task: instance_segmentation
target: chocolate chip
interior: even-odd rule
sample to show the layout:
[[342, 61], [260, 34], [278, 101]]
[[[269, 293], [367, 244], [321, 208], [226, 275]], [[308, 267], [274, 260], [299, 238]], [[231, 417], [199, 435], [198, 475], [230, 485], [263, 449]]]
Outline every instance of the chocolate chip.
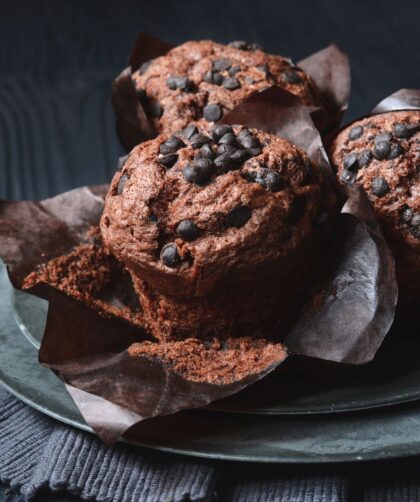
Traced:
[[410, 222], [411, 226], [416, 227], [420, 226], [420, 213], [415, 213], [417, 214], [414, 214]]
[[168, 169], [172, 167], [177, 161], [179, 156], [175, 153], [169, 153], [171, 154], [162, 155], [158, 157], [158, 162], [166, 168]]
[[358, 157], [356, 154], [352, 153], [345, 157], [343, 161], [343, 165], [346, 170], [353, 171], [357, 171], [359, 167], [358, 162]]
[[414, 211], [411, 208], [407, 207], [403, 210], [402, 217], [403, 222], [407, 223], [411, 223], [410, 222], [414, 215]]
[[199, 185], [203, 185], [208, 182], [211, 176], [213, 170], [214, 164], [210, 159], [202, 158], [194, 159], [191, 164], [186, 165], [183, 171], [183, 174], [186, 180], [192, 183]]
[[127, 161], [129, 156], [128, 153], [127, 155], [120, 157], [119, 157], [117, 165], [117, 170], [121, 171]]
[[228, 70], [228, 72], [229, 76], [234, 77], [241, 69], [239, 65], [237, 65], [232, 67]]
[[267, 76], [270, 73], [269, 68], [267, 63], [263, 63], [265, 64], [258, 65], [257, 64], [256, 69], [262, 72]]
[[218, 143], [221, 145], [230, 145], [234, 146], [237, 145], [237, 140], [235, 134], [231, 132], [229, 132], [225, 134], [218, 140]]
[[174, 135], [171, 135], [165, 142], [160, 145], [159, 149], [160, 153], [165, 155], [170, 153], [174, 153], [181, 148], [185, 146], [185, 143], [180, 139]]
[[139, 74], [142, 75], [145, 73], [151, 64], [153, 60], [151, 60], [144, 62], [139, 68]]
[[383, 142], [390, 142], [392, 139], [392, 134], [388, 132], [384, 132], [386, 133], [382, 133], [376, 136], [374, 140], [375, 144], [377, 144]]
[[211, 84], [220, 85], [223, 83], [224, 78], [221, 74], [216, 72], [209, 71], [205, 74], [204, 79], [204, 81]]
[[418, 226], [414, 227], [410, 227], [409, 232], [416, 238], [420, 238], [420, 227]]
[[159, 118], [162, 116], [163, 112], [163, 108], [159, 102], [160, 101], [153, 100], [149, 100], [147, 106], [147, 110], [152, 117]]
[[215, 125], [212, 130], [211, 133], [214, 140], [217, 141], [223, 136], [228, 133], [233, 131], [231, 125], [221, 124], [219, 125]]
[[247, 135], [238, 135], [238, 140], [239, 142], [244, 148], [249, 149], [258, 147], [260, 144], [259, 139], [252, 135], [253, 134], [248, 133]]
[[227, 70], [230, 68], [232, 63], [231, 62], [229, 59], [220, 59], [222, 60], [217, 60], [213, 61], [212, 65], [212, 69], [217, 72], [219, 72]]
[[230, 157], [233, 162], [239, 163], [243, 163], [249, 156], [248, 151], [243, 149], [236, 149], [235, 151], [230, 154]]
[[231, 47], [242, 50], [246, 50], [248, 49], [248, 45], [246, 41], [242, 41], [233, 41], [228, 44]]
[[358, 163], [360, 168], [365, 167], [371, 160], [373, 156], [371, 151], [369, 150], [364, 150], [358, 153]]
[[270, 171], [267, 173], [266, 180], [266, 188], [271, 192], [275, 192], [279, 191], [282, 185], [282, 179], [279, 173], [275, 171]]
[[158, 223], [158, 219], [156, 215], [152, 213], [151, 215], [150, 213], [149, 220], [150, 222], [155, 224]]
[[226, 77], [223, 81], [223, 87], [229, 90], [235, 90], [241, 87], [239, 82], [236, 78], [232, 77]]
[[125, 186], [125, 185], [129, 178], [126, 174], [123, 174], [120, 178], [117, 187], [117, 194], [120, 195], [121, 195]]
[[257, 43], [253, 42], [255, 43], [248, 44], [248, 49], [251, 50], [261, 50], [263, 49], [261, 44]]
[[384, 141], [376, 142], [376, 139], [375, 141], [375, 145], [373, 153], [376, 159], [381, 160], [386, 159], [390, 153], [391, 151], [391, 143], [388, 141]]
[[137, 88], [136, 91], [138, 98], [141, 102], [145, 102], [147, 99], [147, 95], [145, 90], [141, 88]]
[[359, 125], [354, 127], [349, 131], [348, 138], [351, 140], [355, 140], [361, 137], [363, 133], [363, 127]]
[[203, 111], [203, 115], [205, 119], [209, 122], [215, 122], [221, 119], [223, 115], [222, 109], [221, 109], [220, 105], [216, 104], [209, 104], [204, 107]]
[[260, 155], [262, 152], [262, 148], [260, 147], [254, 147], [256, 148], [251, 148], [247, 149], [248, 152], [251, 157], [254, 157]]
[[210, 138], [209, 137], [205, 135], [200, 133], [196, 133], [190, 138], [191, 146], [195, 149], [199, 148], [205, 144], [210, 142]]
[[187, 241], [192, 241], [197, 238], [199, 234], [199, 230], [195, 222], [189, 219], [185, 219], [180, 222], [177, 227], [176, 231], [179, 236], [183, 239]]
[[199, 131], [197, 127], [193, 124], [191, 124], [189, 125], [183, 129], [182, 134], [184, 138], [189, 139], [194, 135], [198, 133]]
[[175, 244], [171, 243], [172, 244], [168, 244], [163, 247], [160, 254], [160, 258], [165, 265], [172, 268], [176, 266], [180, 261], [180, 258], [177, 247]]
[[186, 77], [182, 76], [173, 76], [171, 75], [167, 80], [166, 82], [169, 89], [174, 90], [178, 89], [182, 91], [188, 92], [192, 90], [194, 85], [192, 81]]
[[239, 228], [243, 226], [250, 218], [252, 213], [251, 209], [247, 206], [238, 206], [233, 209], [227, 214], [226, 219], [226, 225], [229, 227], [234, 227]]
[[172, 90], [176, 90], [177, 89], [177, 85], [174, 77], [172, 76], [171, 76], [166, 80], [166, 84], [168, 88]]
[[373, 194], [377, 196], [378, 197], [382, 197], [388, 193], [390, 189], [389, 185], [385, 179], [385, 178], [381, 177], [377, 177], [372, 180], [371, 187]]
[[398, 138], [409, 138], [411, 134], [411, 132], [409, 128], [406, 124], [402, 123], [398, 123], [393, 126], [393, 135]]
[[388, 160], [394, 159], [400, 156], [403, 152], [403, 148], [398, 144], [393, 143], [391, 146], [390, 152], [387, 157]]
[[233, 154], [236, 150], [236, 147], [232, 145], [227, 144], [223, 144], [218, 146], [216, 152], [218, 156], [224, 154], [224, 153], [228, 153], [229, 155]]
[[352, 172], [345, 169], [342, 172], [341, 176], [341, 180], [346, 183], [349, 184], [351, 184], [355, 182], [356, 178], [356, 174], [353, 172]]
[[223, 173], [227, 172], [231, 169], [232, 165], [232, 162], [229, 153], [224, 152], [220, 155], [218, 155], [214, 161], [216, 168], [219, 173]]
[[201, 147], [199, 152], [196, 157], [199, 158], [207, 158], [211, 160], [213, 160], [215, 157], [216, 156], [212, 148], [209, 144], [205, 144], [205, 145]]
[[292, 70], [288, 70], [283, 73], [284, 78], [287, 83], [292, 84], [298, 84], [302, 82], [302, 80], [300, 76], [296, 71]]

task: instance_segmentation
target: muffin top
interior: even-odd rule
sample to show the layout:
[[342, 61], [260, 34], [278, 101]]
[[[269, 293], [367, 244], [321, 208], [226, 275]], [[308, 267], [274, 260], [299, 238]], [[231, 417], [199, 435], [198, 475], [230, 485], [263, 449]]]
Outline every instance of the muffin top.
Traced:
[[415, 252], [420, 252], [420, 111], [395, 111], [376, 115], [355, 122], [338, 134], [330, 148], [330, 156], [340, 182], [344, 184], [362, 184], [374, 207], [385, 234], [396, 251], [399, 247], [409, 245]]
[[133, 73], [133, 80], [140, 99], [153, 126], [159, 132], [169, 133], [195, 122], [208, 129], [230, 111], [252, 94], [275, 84], [297, 96], [308, 106], [319, 104], [314, 86], [309, 77], [289, 59], [276, 55], [267, 54], [254, 45], [248, 45], [243, 42], [234, 42], [228, 46], [209, 41], [189, 41], [171, 50], [165, 55], [142, 64], [138, 70]]
[[325, 180], [321, 169], [309, 160], [304, 152], [285, 139], [241, 126], [216, 125], [210, 133], [192, 124], [171, 136], [163, 135], [139, 145], [131, 152], [121, 170], [115, 174], [108, 193], [101, 222], [101, 230], [105, 243], [116, 257], [132, 272], [155, 287], [169, 294], [207, 294], [223, 277], [235, 280], [262, 279], [276, 272], [272, 265], [282, 262], [312, 236], [325, 226], [335, 202], [335, 197]]

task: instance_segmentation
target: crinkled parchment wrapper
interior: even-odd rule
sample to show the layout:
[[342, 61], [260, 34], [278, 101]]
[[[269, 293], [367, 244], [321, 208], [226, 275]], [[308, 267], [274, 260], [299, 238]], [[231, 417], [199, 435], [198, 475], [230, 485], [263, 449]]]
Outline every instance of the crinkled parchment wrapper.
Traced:
[[[154, 137], [157, 133], [152, 126], [138, 97], [132, 81], [132, 74], [145, 62], [163, 55], [174, 47], [165, 42], [141, 32], [136, 41], [129, 62], [129, 66], [123, 70], [113, 83], [112, 88], [112, 102], [116, 118], [118, 132], [124, 148], [128, 151], [141, 142]], [[347, 108], [350, 91], [350, 67], [347, 55], [335, 44], [331, 45], [297, 63], [313, 80], [319, 92], [318, 96], [323, 103], [323, 108], [317, 107], [310, 108], [313, 119], [319, 130], [324, 133], [336, 128], [340, 123], [342, 117]]]
[[[141, 329], [119, 319], [118, 314], [103, 315], [46, 284], [38, 284], [29, 292], [49, 300], [48, 319], [39, 355], [40, 362], [54, 371], [65, 383], [76, 404], [87, 422], [103, 440], [110, 443], [116, 440], [132, 425], [144, 419], [200, 406], [235, 393], [268, 374], [290, 354], [300, 354], [338, 362], [361, 364], [370, 362], [392, 324], [397, 294], [393, 258], [380, 232], [364, 192], [359, 189], [350, 191], [323, 254], [324, 258], [306, 293], [307, 301], [298, 321], [285, 340], [276, 344], [274, 353], [265, 351], [274, 342], [262, 341], [259, 347], [259, 359], [262, 363], [258, 372], [239, 375], [235, 380], [227, 383], [197, 382], [174, 370], [165, 358], [146, 356], [131, 357], [127, 349], [133, 342], [147, 339], [147, 334]], [[0, 203], [0, 255], [8, 266], [9, 275], [14, 286], [20, 289], [26, 276], [38, 266], [54, 257], [66, 254], [86, 238], [86, 228], [97, 225], [102, 211], [106, 187], [83, 187], [41, 202], [16, 202], [4, 201]], [[247, 124], [288, 138], [304, 149], [330, 173], [319, 134], [314, 126], [308, 109], [298, 103], [298, 99], [277, 87], [251, 97], [225, 118], [225, 122]], [[124, 297], [118, 298], [120, 288], [116, 287], [114, 296], [104, 296], [111, 306], [129, 305]], [[116, 263], [115, 284], [124, 279]]]

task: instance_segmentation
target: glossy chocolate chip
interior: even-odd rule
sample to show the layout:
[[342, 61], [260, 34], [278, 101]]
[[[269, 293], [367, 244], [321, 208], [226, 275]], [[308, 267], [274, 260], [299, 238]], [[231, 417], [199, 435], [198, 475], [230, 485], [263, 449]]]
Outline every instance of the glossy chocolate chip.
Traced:
[[244, 148], [249, 149], [258, 147], [260, 144], [259, 140], [256, 137], [249, 133], [250, 134], [239, 136], [238, 134], [238, 140], [239, 142]]
[[240, 40], [238, 41], [233, 41], [228, 44], [231, 47], [242, 50], [247, 50], [248, 48], [248, 43], [245, 41]]
[[172, 268], [176, 266], [181, 260], [178, 251], [176, 244], [171, 243], [166, 245], [162, 248], [160, 255], [160, 258], [165, 265]]
[[234, 65], [236, 66], [231, 67], [228, 71], [229, 76], [234, 77], [241, 69], [239, 65]]
[[375, 145], [373, 153], [376, 159], [381, 160], [386, 159], [390, 153], [391, 151], [391, 142], [387, 141], [383, 141], [377, 142], [375, 140]]
[[345, 157], [343, 161], [343, 165], [346, 170], [353, 171], [357, 171], [359, 167], [358, 161], [358, 157], [356, 154], [352, 153]]
[[126, 163], [129, 157], [128, 153], [127, 155], [120, 157], [119, 157], [117, 165], [117, 170], [122, 170], [122, 169]]
[[252, 213], [251, 209], [247, 206], [238, 206], [231, 210], [226, 216], [226, 225], [229, 227], [234, 227], [239, 228], [246, 224], [250, 218]]
[[123, 174], [120, 178], [117, 187], [117, 195], [121, 195], [126, 184], [129, 178], [126, 174]]
[[209, 104], [204, 107], [203, 112], [204, 119], [209, 122], [215, 122], [221, 119], [223, 115], [222, 109], [221, 109], [220, 105], [216, 104]]
[[230, 157], [229, 153], [222, 153], [215, 158], [214, 163], [218, 172], [223, 173], [227, 172], [231, 169], [232, 165], [232, 161]]
[[190, 139], [191, 146], [195, 149], [202, 147], [205, 144], [210, 142], [211, 141], [209, 137], [201, 133], [195, 133]]
[[276, 192], [280, 190], [282, 186], [282, 179], [279, 173], [275, 171], [269, 171], [266, 176], [266, 188], [271, 192]]
[[355, 182], [356, 178], [356, 174], [354, 172], [343, 169], [341, 176], [341, 180], [347, 184], [351, 184]]
[[302, 80], [300, 76], [296, 71], [292, 70], [288, 70], [283, 73], [285, 81], [290, 84], [298, 84], [302, 82]]
[[241, 87], [239, 82], [236, 78], [232, 77], [226, 77], [223, 81], [223, 82], [222, 86], [228, 90], [235, 90]]
[[139, 68], [139, 74], [142, 75], [145, 73], [150, 66], [152, 62], [152, 60], [151, 60], [144, 62]]
[[248, 152], [251, 157], [254, 157], [260, 155], [262, 152], [262, 148], [260, 147], [254, 147], [256, 148], [251, 148], [247, 149]]
[[420, 213], [415, 213], [411, 219], [411, 223], [410, 221], [411, 226], [416, 227], [420, 226]]
[[392, 139], [392, 134], [389, 132], [384, 132], [386, 133], [382, 133], [376, 136], [374, 140], [375, 144], [377, 144], [383, 142], [390, 142]]
[[386, 195], [389, 191], [390, 189], [389, 185], [385, 179], [385, 178], [381, 177], [377, 177], [372, 180], [371, 187], [372, 193], [378, 197], [382, 197]]
[[373, 156], [372, 152], [369, 150], [364, 150], [358, 153], [358, 163], [360, 168], [364, 167], [369, 164]]
[[359, 125], [354, 127], [349, 131], [348, 138], [351, 140], [355, 140], [361, 137], [363, 133], [363, 127]]
[[407, 223], [411, 223], [410, 222], [414, 215], [414, 213], [413, 209], [407, 207], [403, 210], [402, 217], [403, 222]]
[[237, 140], [235, 134], [231, 132], [229, 132], [225, 134], [218, 140], [219, 145], [230, 145], [234, 146], [237, 145]]
[[184, 168], [183, 173], [184, 176], [187, 181], [199, 185], [203, 185], [208, 182], [210, 178], [213, 171], [214, 163], [209, 159], [203, 158], [199, 158], [194, 160]]
[[192, 81], [188, 78], [183, 76], [170, 76], [167, 80], [166, 82], [169, 89], [174, 90], [178, 89], [185, 92], [188, 92], [192, 90], [194, 85]]
[[179, 237], [187, 241], [192, 241], [197, 238], [199, 234], [199, 230], [195, 222], [189, 219], [185, 219], [180, 222], [177, 227], [176, 231]]
[[184, 138], [189, 139], [194, 135], [198, 133], [199, 131], [197, 127], [193, 124], [191, 124], [189, 125], [183, 129], [182, 134]]
[[207, 159], [213, 160], [216, 156], [216, 155], [212, 148], [209, 144], [206, 144], [202, 146], [196, 156], [196, 158], [209, 158]]
[[159, 149], [160, 153], [165, 155], [170, 153], [174, 153], [180, 149], [181, 148], [185, 146], [185, 143], [180, 139], [174, 135], [171, 135], [165, 142], [160, 145]]
[[215, 125], [212, 130], [211, 132], [212, 136], [215, 141], [218, 141], [221, 137], [230, 132], [232, 132], [232, 127], [229, 125], [223, 124], [219, 124], [221, 125]]
[[249, 157], [249, 154], [247, 150], [238, 148], [233, 152], [230, 155], [231, 160], [234, 162], [238, 163], [242, 163], [246, 161]]
[[224, 78], [220, 73], [216, 72], [209, 71], [205, 74], [204, 79], [204, 81], [210, 84], [220, 85], [224, 82]]
[[222, 60], [217, 60], [213, 61], [212, 65], [212, 69], [217, 72], [220, 72], [228, 70], [231, 66], [232, 64], [230, 60], [228, 59], [220, 59]]
[[411, 133], [410, 129], [408, 128], [406, 124], [402, 123], [398, 123], [393, 126], [393, 135], [398, 138], [406, 138], [410, 137]]
[[403, 152], [403, 148], [398, 144], [394, 143], [395, 144], [391, 144], [391, 147], [390, 152], [387, 157], [388, 160], [394, 159], [400, 156]]
[[158, 157], [158, 162], [166, 168], [168, 169], [172, 167], [177, 161], [179, 156], [175, 153], [169, 153], [171, 154], [162, 155]]
[[229, 153], [227, 154], [231, 155], [235, 152], [237, 148], [235, 146], [227, 144], [223, 144], [218, 146], [216, 152], [218, 156], [223, 154], [225, 153]]

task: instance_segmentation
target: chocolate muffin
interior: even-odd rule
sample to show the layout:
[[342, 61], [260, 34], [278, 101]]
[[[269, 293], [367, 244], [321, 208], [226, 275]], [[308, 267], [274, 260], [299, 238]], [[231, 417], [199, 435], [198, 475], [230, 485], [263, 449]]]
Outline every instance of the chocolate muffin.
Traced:
[[120, 171], [116, 173], [109, 189], [101, 222], [101, 230], [104, 242], [119, 261], [123, 263], [130, 273], [141, 304], [148, 329], [158, 338], [175, 339], [191, 336], [195, 337], [248, 335], [255, 336], [286, 330], [294, 318], [302, 300], [302, 290], [317, 256], [317, 251], [334, 218], [336, 199], [331, 187], [320, 168], [308, 159], [305, 153], [286, 140], [269, 134], [239, 126], [217, 125], [209, 132], [192, 124], [170, 136], [161, 135], [136, 147], [131, 153]]
[[397, 276], [400, 288], [399, 301], [400, 312], [405, 318], [420, 319], [420, 143], [420, 111], [394, 111], [368, 117], [352, 124], [337, 135], [330, 148], [330, 156], [340, 182], [344, 184], [362, 184], [376, 212], [379, 222], [396, 259]]
[[202, 127], [208, 129], [228, 112], [234, 108], [254, 92], [260, 91], [275, 84], [297, 96], [308, 106], [320, 105], [315, 87], [308, 76], [289, 59], [281, 56], [267, 54], [255, 45], [250, 45], [240, 42], [224, 45], [207, 40], [187, 42], [171, 50], [165, 55], [142, 64], [138, 70], [133, 73], [133, 80], [140, 99], [153, 126], [158, 132], [169, 133], [186, 126], [190, 123], [198, 123]]

